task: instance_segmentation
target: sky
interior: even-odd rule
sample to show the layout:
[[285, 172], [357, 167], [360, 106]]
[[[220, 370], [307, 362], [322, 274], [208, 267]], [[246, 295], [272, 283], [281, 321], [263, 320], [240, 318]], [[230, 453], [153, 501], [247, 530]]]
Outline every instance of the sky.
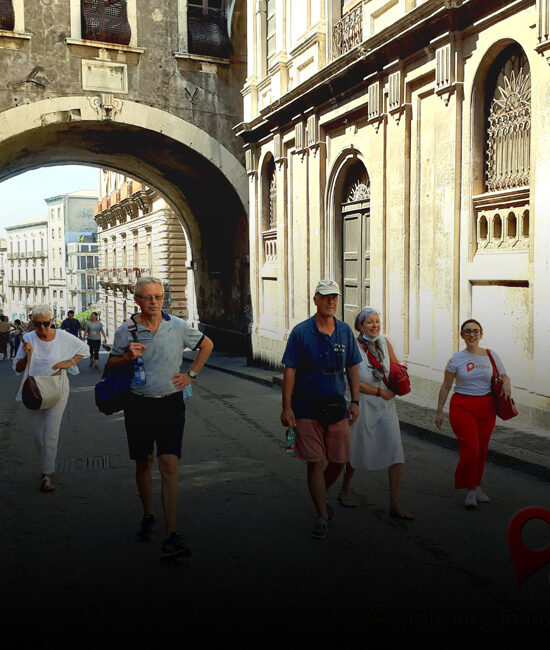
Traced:
[[0, 238], [6, 238], [5, 227], [17, 224], [27, 220], [45, 216], [47, 212], [44, 200], [53, 196], [84, 189], [97, 190], [99, 185], [99, 168], [73, 165], [64, 165], [52, 167], [44, 167], [24, 173], [0, 183]]

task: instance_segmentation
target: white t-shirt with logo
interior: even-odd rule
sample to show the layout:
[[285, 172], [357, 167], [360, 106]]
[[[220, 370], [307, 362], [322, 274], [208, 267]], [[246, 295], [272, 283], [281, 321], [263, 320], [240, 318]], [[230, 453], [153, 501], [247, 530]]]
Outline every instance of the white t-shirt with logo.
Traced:
[[[446, 368], [447, 371], [455, 374], [455, 387], [454, 392], [467, 395], [479, 396], [487, 394], [491, 392], [491, 380], [493, 373], [493, 369], [489, 355], [481, 355], [472, 353], [465, 349], [454, 354], [448, 362]], [[499, 374], [505, 374], [505, 369], [499, 357], [492, 349], [491, 353], [497, 367]]]

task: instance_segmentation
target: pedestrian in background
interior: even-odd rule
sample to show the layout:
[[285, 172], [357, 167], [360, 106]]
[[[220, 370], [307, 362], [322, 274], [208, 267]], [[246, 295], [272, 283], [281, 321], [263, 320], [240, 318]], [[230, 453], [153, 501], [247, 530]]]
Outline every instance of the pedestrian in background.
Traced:
[[[83, 342], [64, 331], [51, 328], [52, 310], [47, 305], [39, 304], [32, 307], [31, 320], [33, 330], [25, 334], [13, 363], [14, 370], [18, 373], [25, 372], [15, 401], [21, 401], [22, 388], [27, 375], [36, 376], [47, 376], [60, 369], [69, 369], [76, 365], [82, 358], [88, 355], [88, 348]], [[62, 398], [49, 408], [27, 411], [32, 427], [34, 437], [40, 451], [42, 476], [40, 489], [45, 492], [52, 492], [55, 488], [51, 481], [55, 467], [61, 419], [69, 398], [69, 384], [67, 380]]]
[[[455, 489], [466, 488], [467, 492], [464, 504], [466, 508], [473, 509], [479, 504], [490, 500], [481, 487], [490, 437], [494, 428], [496, 417], [494, 399], [491, 390], [491, 379], [493, 375], [493, 369], [487, 349], [479, 346], [484, 332], [479, 322], [473, 319], [469, 319], [461, 325], [460, 334], [466, 345], [465, 349], [454, 354], [447, 364], [439, 394], [435, 424], [441, 429], [444, 420], [443, 408], [454, 381], [456, 386], [450, 402], [449, 419], [459, 447], [459, 460], [455, 473]], [[506, 396], [510, 396], [511, 392], [510, 380], [498, 355], [490, 350], [503, 383], [503, 391]]]
[[19, 348], [20, 342], [21, 344], [21, 339], [26, 330], [26, 328], [23, 323], [19, 319], [15, 319], [14, 324], [15, 328], [13, 332], [14, 342], [14, 356], [16, 355]]
[[[136, 368], [124, 410], [124, 416], [130, 456], [136, 462], [136, 481], [144, 512], [137, 539], [143, 542], [151, 540], [155, 532], [155, 519], [153, 511], [153, 483], [152, 472], [155, 444], [161, 478], [161, 495], [167, 536], [162, 545], [162, 557], [189, 556], [191, 552], [183, 537], [176, 532], [178, 491], [178, 460], [181, 456], [182, 442], [185, 418], [185, 406], [182, 390], [193, 383], [214, 347], [210, 339], [178, 317], [163, 312], [163, 288], [160, 280], [153, 278], [140, 278], [135, 284], [134, 297], [141, 311], [131, 318], [137, 326], [135, 342], [126, 322], [118, 328], [107, 364], [111, 368], [130, 365]], [[185, 348], [199, 351], [186, 374], [180, 372]], [[134, 364], [142, 360], [141, 367]]]
[[[399, 363], [389, 340], [381, 334], [380, 312], [372, 307], [367, 307], [357, 315], [355, 322], [355, 328], [359, 333], [357, 340], [362, 360], [359, 367], [360, 391], [360, 414], [358, 420], [350, 427], [351, 449], [338, 499], [343, 506], [356, 508], [357, 504], [351, 494], [350, 486], [352, 478], [356, 469], [378, 470], [384, 468], [388, 468], [390, 506], [389, 513], [392, 517], [405, 520], [413, 520], [414, 516], [403, 510], [399, 504], [399, 492], [404, 459], [398, 415], [396, 410], [395, 395], [384, 383], [384, 376], [389, 377], [390, 361]], [[377, 365], [369, 359], [369, 354], [377, 361]]]
[[85, 330], [88, 345], [90, 349], [90, 362], [89, 367], [95, 366], [95, 368], [98, 368], [99, 353], [101, 342], [101, 336], [103, 336], [104, 343], [106, 343], [106, 337], [102, 322], [99, 319], [98, 312], [92, 312], [90, 320], [86, 325]]
[[10, 332], [14, 327], [9, 321], [8, 317], [4, 315], [0, 315], [0, 352], [3, 356], [2, 361], [6, 360], [8, 358], [8, 354], [7, 350], [9, 342]]
[[69, 310], [67, 314], [67, 318], [62, 321], [60, 328], [79, 338], [80, 338], [81, 327], [81, 323], [78, 319], [74, 318], [74, 310]]
[[[311, 533], [312, 537], [319, 539], [327, 536], [328, 522], [334, 513], [327, 500], [328, 490], [337, 479], [349, 457], [350, 443], [349, 426], [355, 422], [359, 414], [359, 373], [358, 368], [361, 358], [351, 327], [335, 318], [340, 292], [338, 284], [331, 280], [321, 280], [316, 287], [314, 301], [317, 310], [314, 316], [295, 326], [290, 335], [282, 361], [285, 367], [283, 376], [281, 421], [284, 426], [294, 428], [296, 437], [296, 456], [307, 462], [307, 479], [309, 491], [317, 512], [317, 519]], [[348, 409], [345, 398], [347, 376], [353, 400]]]

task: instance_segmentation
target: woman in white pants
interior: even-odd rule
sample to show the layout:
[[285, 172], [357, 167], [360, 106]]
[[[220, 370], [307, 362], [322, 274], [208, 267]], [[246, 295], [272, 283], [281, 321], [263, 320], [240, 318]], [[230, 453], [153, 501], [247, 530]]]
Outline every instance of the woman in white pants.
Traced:
[[[46, 305], [35, 305], [32, 310], [30, 326], [34, 330], [25, 334], [13, 363], [14, 370], [19, 373], [25, 372], [16, 399], [21, 400], [22, 386], [28, 374], [35, 376], [47, 376], [59, 369], [68, 369], [74, 366], [84, 357], [88, 356], [88, 346], [78, 338], [64, 331], [51, 328], [52, 314], [51, 309]], [[69, 386], [68, 381], [61, 399], [50, 408], [28, 412], [34, 436], [40, 450], [42, 477], [40, 489], [45, 492], [52, 492], [55, 488], [51, 481], [55, 466], [61, 419], [69, 397]]]

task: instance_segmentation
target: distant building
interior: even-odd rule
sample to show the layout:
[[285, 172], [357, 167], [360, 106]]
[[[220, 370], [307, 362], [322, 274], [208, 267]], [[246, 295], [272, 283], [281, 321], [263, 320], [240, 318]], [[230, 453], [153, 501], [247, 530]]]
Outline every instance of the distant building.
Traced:
[[196, 323], [198, 319], [194, 294], [193, 270], [189, 255], [190, 247], [181, 221], [162, 196], [157, 191], [118, 173], [102, 170], [100, 180], [100, 199], [95, 209], [98, 231], [100, 266], [99, 273], [101, 318], [110, 339], [124, 319], [140, 310], [134, 300], [133, 291], [137, 278], [144, 276], [152, 276], [162, 281], [165, 297], [164, 310]]
[[67, 243], [67, 272], [66, 286], [68, 302], [76, 312], [85, 311], [97, 304], [99, 300], [99, 287], [97, 271], [98, 265], [98, 246], [96, 234], [81, 237], [75, 242]]
[[68, 245], [75, 242], [82, 236], [90, 238], [96, 235], [97, 226], [94, 220], [94, 205], [97, 200], [97, 190], [80, 190], [71, 193], [50, 197], [44, 200], [48, 207], [47, 219], [48, 231], [49, 299], [55, 319], [59, 320], [64, 318], [69, 310], [80, 311], [79, 307], [73, 303], [67, 284], [68, 278], [67, 269], [69, 268]]
[[48, 220], [44, 217], [38, 217], [6, 228], [8, 235], [7, 243], [5, 277], [6, 291], [4, 313], [12, 320], [16, 318], [26, 321], [30, 310], [34, 304], [49, 302], [48, 285], [49, 276], [47, 259], [48, 255]]
[[7, 284], [6, 279], [6, 273], [5, 273], [7, 261], [7, 240], [2, 239], [0, 242], [0, 314], [4, 314], [5, 309], [6, 297], [6, 288]]

